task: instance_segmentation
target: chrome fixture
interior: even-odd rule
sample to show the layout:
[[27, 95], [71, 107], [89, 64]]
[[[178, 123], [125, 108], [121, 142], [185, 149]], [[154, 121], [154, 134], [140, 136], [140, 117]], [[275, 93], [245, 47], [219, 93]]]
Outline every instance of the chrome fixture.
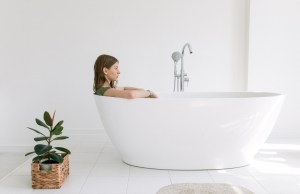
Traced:
[[[176, 90], [177, 92], [179, 91], [183, 92], [185, 86], [184, 84], [186, 81], [188, 85], [189, 79], [187, 76], [187, 73], [184, 72], [184, 52], [186, 47], [188, 47], [190, 54], [194, 53], [193, 52], [191, 47], [189, 43], [186, 43], [183, 47], [182, 52], [176, 51], [172, 53], [172, 58], [174, 61], [174, 85], [173, 89], [174, 93]], [[181, 74], [177, 73], [177, 64], [180, 59], [181, 61], [181, 66], [180, 73]]]

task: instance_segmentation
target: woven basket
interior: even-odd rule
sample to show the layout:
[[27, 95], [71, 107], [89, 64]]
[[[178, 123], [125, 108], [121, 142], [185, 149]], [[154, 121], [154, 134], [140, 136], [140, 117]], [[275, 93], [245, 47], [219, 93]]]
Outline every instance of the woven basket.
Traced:
[[39, 163], [33, 163], [31, 164], [32, 184], [32, 188], [35, 189], [56, 189], [60, 188], [69, 174], [69, 157], [70, 156], [66, 155], [63, 162], [59, 164], [52, 164], [51, 163], [52, 167], [51, 171], [40, 170], [40, 166]]

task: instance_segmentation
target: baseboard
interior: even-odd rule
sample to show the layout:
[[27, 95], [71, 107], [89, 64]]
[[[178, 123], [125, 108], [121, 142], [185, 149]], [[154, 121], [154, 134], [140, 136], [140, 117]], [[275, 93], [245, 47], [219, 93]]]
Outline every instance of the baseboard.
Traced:
[[272, 131], [272, 132], [269, 137], [270, 139], [275, 138], [300, 138], [300, 130], [289, 130], [285, 131]]
[[[87, 129], [64, 129], [69, 132], [68, 133], [69, 136], [84, 135], [96, 135], [106, 133], [104, 129], [105, 128], [98, 128], [92, 129], [94, 128], [89, 128]], [[286, 131], [272, 131], [271, 136], [270, 134], [269, 139], [286, 138], [300, 138], [300, 130], [290, 130]], [[32, 149], [32, 145], [0, 145], [0, 152], [20, 152], [27, 153], [29, 149], [30, 150]]]
[[32, 150], [32, 146], [26, 145], [8, 145], [4, 146], [0, 146], [0, 152], [21, 152], [26, 153]]
[[105, 129], [103, 128], [96, 128], [80, 129], [73, 129], [75, 128], [70, 129], [67, 128], [63, 130], [68, 132], [66, 133], [69, 135], [87, 135], [100, 134], [105, 133]]

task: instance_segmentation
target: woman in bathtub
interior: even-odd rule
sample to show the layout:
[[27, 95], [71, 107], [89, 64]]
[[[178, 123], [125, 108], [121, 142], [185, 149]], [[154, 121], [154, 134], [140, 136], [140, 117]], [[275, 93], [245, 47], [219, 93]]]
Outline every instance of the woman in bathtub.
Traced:
[[117, 59], [115, 57], [107, 55], [100, 55], [97, 59], [94, 66], [94, 83], [93, 87], [95, 94], [105, 96], [124, 98], [130, 99], [137, 98], [157, 98], [157, 95], [153, 92], [149, 90], [139, 89], [140, 88], [126, 87], [117, 87], [116, 84], [120, 71], [118, 67], [119, 63]]

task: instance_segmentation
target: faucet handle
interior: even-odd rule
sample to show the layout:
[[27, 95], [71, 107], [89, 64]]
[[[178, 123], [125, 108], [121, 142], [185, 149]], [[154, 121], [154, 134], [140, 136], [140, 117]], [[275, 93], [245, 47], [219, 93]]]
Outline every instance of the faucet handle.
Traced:
[[184, 79], [184, 83], [185, 81], [187, 83], [187, 87], [188, 87], [189, 79], [189, 77], [185, 77]]

